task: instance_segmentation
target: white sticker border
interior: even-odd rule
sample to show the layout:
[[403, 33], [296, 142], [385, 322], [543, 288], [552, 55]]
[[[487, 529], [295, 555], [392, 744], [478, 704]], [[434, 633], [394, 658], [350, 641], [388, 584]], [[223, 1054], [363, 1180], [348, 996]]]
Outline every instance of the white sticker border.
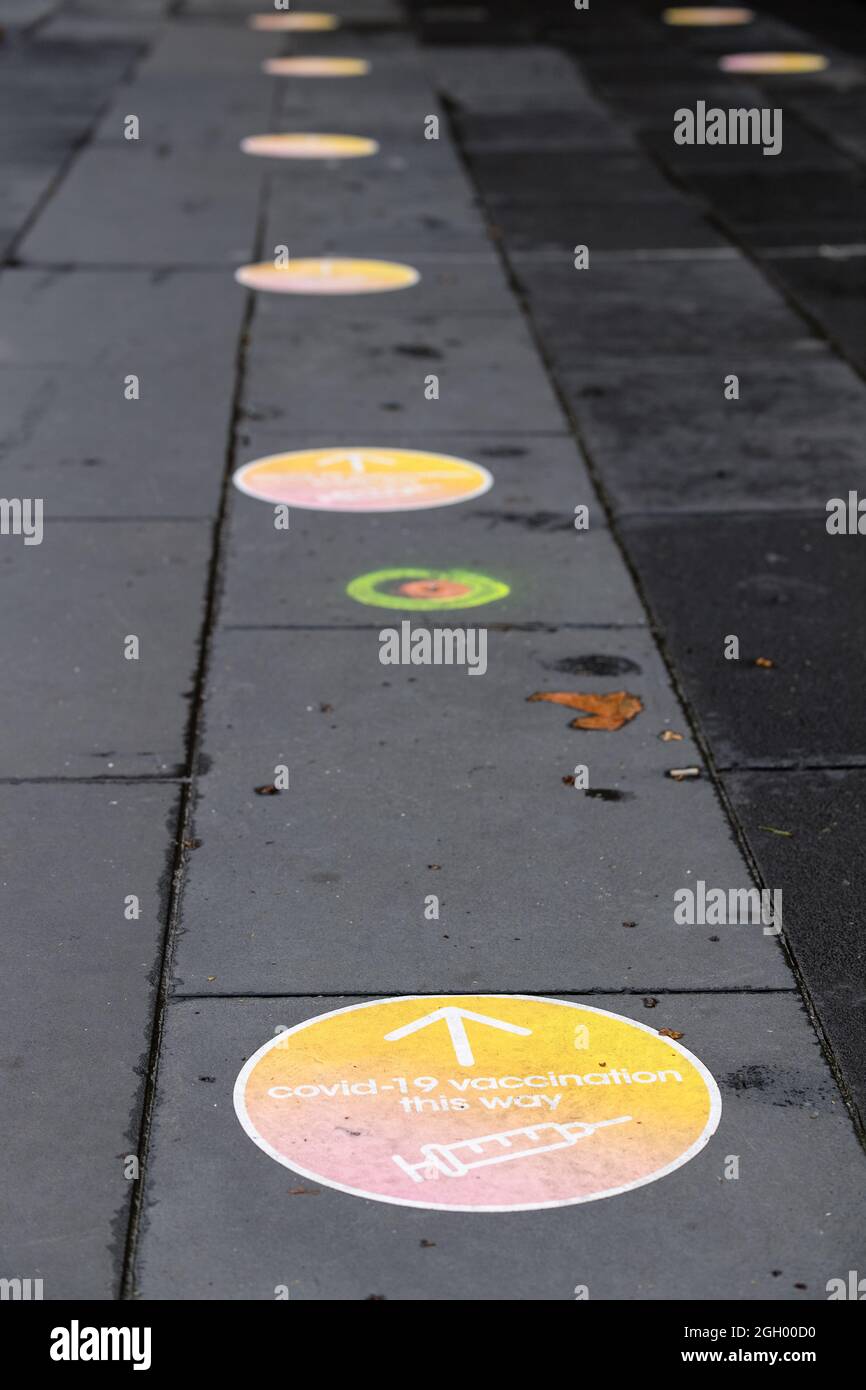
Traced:
[[674, 1039], [665, 1038], [665, 1042], [694, 1066], [706, 1084], [710, 1098], [710, 1112], [704, 1130], [688, 1149], [666, 1166], [633, 1182], [591, 1195], [537, 1203], [473, 1206], [435, 1204], [417, 1200], [380, 1195], [337, 1182], [288, 1160], [258, 1133], [246, 1109], [245, 1096], [246, 1083], [252, 1071], [262, 1057], [286, 1038], [328, 1018], [381, 1004], [396, 1002], [429, 1002], [451, 997], [478, 1000], [524, 1000], [534, 1003], [549, 1003], [593, 1013], [625, 1023], [658, 1038], [658, 1029], [611, 1011], [543, 995], [511, 994], [467, 994], [463, 995], [403, 995], [372, 999], [314, 1016], [280, 1032], [256, 1050], [243, 1066], [233, 1087], [233, 1102], [236, 1115], [247, 1136], [270, 1157], [298, 1175], [346, 1194], [388, 1204], [442, 1212], [503, 1213], [540, 1210], [582, 1204], [622, 1194], [661, 1179], [691, 1160], [706, 1146], [718, 1127], [722, 1111], [721, 1095], [716, 1080], [701, 1060]]

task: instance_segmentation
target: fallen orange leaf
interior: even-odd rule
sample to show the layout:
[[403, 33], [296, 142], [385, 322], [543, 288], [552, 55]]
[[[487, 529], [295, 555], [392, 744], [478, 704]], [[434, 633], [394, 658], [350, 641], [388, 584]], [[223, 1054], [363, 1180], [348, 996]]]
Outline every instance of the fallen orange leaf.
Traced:
[[595, 694], [579, 692], [537, 692], [526, 698], [530, 701], [543, 701], [586, 712], [585, 717], [573, 720], [569, 727], [582, 729], [615, 731], [642, 712], [643, 706], [639, 698], [625, 691], [616, 691], [603, 694]]

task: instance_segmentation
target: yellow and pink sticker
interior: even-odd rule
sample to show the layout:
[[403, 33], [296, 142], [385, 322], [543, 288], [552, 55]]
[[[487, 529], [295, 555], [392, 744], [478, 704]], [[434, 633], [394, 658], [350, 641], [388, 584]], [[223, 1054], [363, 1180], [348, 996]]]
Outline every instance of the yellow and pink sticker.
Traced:
[[663, 10], [663, 22], [672, 26], [695, 27], [735, 26], [751, 23], [754, 18], [754, 13], [751, 9], [735, 7], [671, 7]]
[[829, 65], [827, 58], [819, 54], [799, 52], [752, 52], [726, 55], [719, 60], [719, 66], [724, 72], [773, 75], [813, 73], [825, 70]]
[[267, 58], [262, 65], [263, 71], [269, 75], [303, 77], [324, 77], [339, 78], [366, 75], [370, 70], [370, 65], [366, 60], [347, 57], [304, 56]]
[[306, 1178], [351, 1194], [400, 1205], [457, 1211], [502, 1212], [564, 1206], [619, 1194], [663, 1177], [693, 1158], [706, 1144], [720, 1122], [721, 1100], [716, 1082], [705, 1066], [682, 1045], [649, 1026], [609, 1012], [556, 999], [517, 995], [403, 996], [360, 1004], [319, 1015], [277, 1033], [248, 1060], [235, 1083], [234, 1108], [245, 1131], [269, 1156]]
[[389, 292], [411, 287], [420, 281], [420, 274], [414, 267], [400, 263], [377, 260], [336, 257], [319, 258], [290, 258], [286, 263], [264, 262], [242, 266], [235, 273], [235, 281], [249, 288], [275, 293], [341, 295]]
[[337, 160], [372, 156], [379, 152], [379, 144], [370, 138], [349, 135], [310, 133], [284, 133], [280, 134], [264, 134], [247, 137], [241, 141], [241, 150], [249, 155], [273, 158], [312, 160]]
[[453, 456], [422, 451], [361, 446], [336, 446], [267, 456], [244, 465], [234, 475], [234, 483], [243, 493], [271, 504], [286, 504], [302, 509], [344, 512], [384, 512], [424, 509], [465, 502], [485, 493], [493, 484], [492, 474], [479, 464]]
[[259, 31], [278, 32], [313, 32], [332, 31], [339, 27], [339, 17], [330, 13], [306, 12], [296, 12], [291, 14], [257, 14], [250, 16], [248, 22], [250, 27]]

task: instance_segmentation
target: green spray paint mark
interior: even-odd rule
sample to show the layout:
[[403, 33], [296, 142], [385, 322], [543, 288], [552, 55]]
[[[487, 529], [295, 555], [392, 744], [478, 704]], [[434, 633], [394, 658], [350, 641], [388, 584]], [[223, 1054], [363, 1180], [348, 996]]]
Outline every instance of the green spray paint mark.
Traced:
[[359, 576], [347, 585], [346, 593], [358, 602], [373, 606], [411, 611], [427, 611], [471, 608], [498, 600], [508, 595], [510, 586], [488, 576], [459, 569], [443, 570], [403, 567], [383, 570]]

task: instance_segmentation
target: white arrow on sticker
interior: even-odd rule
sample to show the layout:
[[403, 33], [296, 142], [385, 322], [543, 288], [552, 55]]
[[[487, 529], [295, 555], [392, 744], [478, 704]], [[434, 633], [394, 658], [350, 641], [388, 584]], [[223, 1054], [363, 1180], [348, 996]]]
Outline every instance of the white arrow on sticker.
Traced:
[[[318, 461], [318, 467], [323, 468], [348, 463], [351, 471], [355, 473], [364, 473], [366, 469], [364, 456], [360, 452], [354, 451], [347, 451], [328, 455]], [[367, 458], [370, 462], [389, 467], [394, 467], [395, 460], [386, 454], [375, 451], [367, 451]]]
[[525, 1036], [531, 1035], [532, 1030], [488, 1016], [476, 1013], [457, 1006], [444, 1006], [385, 1035], [386, 1042], [400, 1040], [433, 1023], [444, 1020], [447, 1024], [457, 1060], [462, 1065], [473, 1066], [474, 1059], [465, 1026], [464, 1019], [514, 1034]]

